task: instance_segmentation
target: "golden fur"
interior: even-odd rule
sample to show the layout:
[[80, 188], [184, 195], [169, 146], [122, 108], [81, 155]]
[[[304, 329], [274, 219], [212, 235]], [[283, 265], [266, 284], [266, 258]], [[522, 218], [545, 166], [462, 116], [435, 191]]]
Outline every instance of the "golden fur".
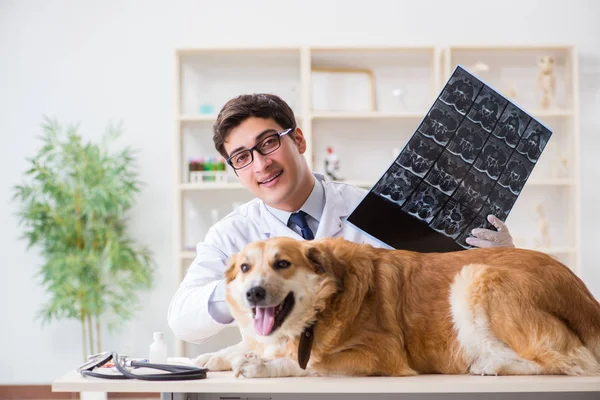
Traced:
[[[548, 255], [533, 251], [513, 248], [477, 249], [452, 253], [422, 253], [376, 248], [339, 239], [302, 241], [286, 238], [273, 238], [249, 244], [231, 259], [226, 275], [228, 304], [244, 338], [241, 343], [216, 353], [199, 356], [195, 363], [213, 370], [233, 369], [237, 375], [253, 377], [317, 375], [383, 375], [398, 376], [433, 373], [454, 374], [547, 374], [600, 375], [600, 306], [577, 276], [565, 266]], [[254, 285], [263, 285], [274, 304], [279, 304], [289, 291], [294, 293], [296, 304], [281, 326], [266, 337], [254, 333], [251, 310], [245, 299], [245, 292]], [[297, 365], [298, 340], [305, 327], [316, 321], [311, 359], [305, 371]], [[291, 263], [287, 268], [279, 269], [273, 267], [275, 261], [284, 259]], [[242, 263], [250, 269], [241, 273]]]

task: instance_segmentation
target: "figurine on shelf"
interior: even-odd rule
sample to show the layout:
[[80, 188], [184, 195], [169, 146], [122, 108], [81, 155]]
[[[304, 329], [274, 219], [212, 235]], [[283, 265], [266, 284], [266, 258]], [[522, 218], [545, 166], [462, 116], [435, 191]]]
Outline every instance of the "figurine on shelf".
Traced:
[[549, 247], [551, 243], [549, 232], [548, 223], [544, 212], [542, 203], [538, 203], [536, 207], [536, 211], [538, 222], [538, 226], [540, 237], [537, 243], [538, 247]]
[[545, 110], [554, 106], [555, 94], [555, 80], [554, 67], [555, 59], [551, 56], [542, 56], [538, 58], [538, 65], [537, 86], [541, 93], [541, 107]]
[[332, 147], [327, 147], [327, 154], [325, 158], [325, 171], [327, 176], [332, 180], [341, 180], [338, 174], [339, 168], [339, 159], [337, 155], [333, 150]]

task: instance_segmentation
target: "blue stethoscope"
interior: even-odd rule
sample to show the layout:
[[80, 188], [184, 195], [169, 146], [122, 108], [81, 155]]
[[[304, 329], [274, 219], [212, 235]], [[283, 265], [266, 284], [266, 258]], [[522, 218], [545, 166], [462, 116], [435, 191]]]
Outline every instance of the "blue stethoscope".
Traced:
[[[76, 369], [83, 377], [92, 377], [106, 379], [134, 379], [150, 381], [189, 380], [194, 380], [206, 378], [207, 369], [184, 365], [160, 364], [129, 360], [125, 357], [119, 357], [116, 352], [104, 352], [89, 356], [87, 361]], [[112, 374], [95, 372], [94, 369], [101, 367], [111, 360], [113, 360], [115, 367], [120, 374]], [[136, 374], [131, 371], [135, 368], [149, 368], [164, 371], [164, 373], [146, 374]]]

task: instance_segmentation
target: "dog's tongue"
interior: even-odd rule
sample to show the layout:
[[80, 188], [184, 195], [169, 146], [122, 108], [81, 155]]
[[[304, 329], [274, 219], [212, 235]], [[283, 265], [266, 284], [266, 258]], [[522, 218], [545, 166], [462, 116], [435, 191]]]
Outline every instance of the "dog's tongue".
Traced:
[[274, 313], [275, 307], [267, 307], [265, 308], [257, 307], [254, 322], [254, 327], [256, 332], [260, 335], [265, 336], [270, 334], [273, 328], [274, 324]]

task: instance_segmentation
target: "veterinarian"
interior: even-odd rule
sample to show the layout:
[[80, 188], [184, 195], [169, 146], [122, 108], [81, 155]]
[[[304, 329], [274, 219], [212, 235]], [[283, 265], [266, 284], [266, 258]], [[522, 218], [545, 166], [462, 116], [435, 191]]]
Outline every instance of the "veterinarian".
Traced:
[[[197, 254], [179, 288], [172, 299], [168, 312], [168, 323], [178, 338], [193, 343], [202, 343], [234, 322], [225, 300], [225, 284], [223, 276], [229, 256], [239, 251], [248, 243], [276, 236], [285, 236], [300, 239], [340, 236], [353, 242], [380, 245], [343, 222], [367, 194], [366, 190], [342, 183], [335, 183], [310, 170], [304, 156], [307, 144], [302, 132], [297, 126], [293, 111], [280, 97], [268, 94], [251, 94], [233, 98], [222, 108], [215, 123], [213, 141], [217, 150], [234, 170], [240, 181], [256, 198], [240, 206], [209, 229], [204, 241], [197, 244]], [[476, 229], [468, 242], [477, 247], [513, 246], [512, 237], [503, 222], [490, 215], [489, 220], [499, 231]]]

